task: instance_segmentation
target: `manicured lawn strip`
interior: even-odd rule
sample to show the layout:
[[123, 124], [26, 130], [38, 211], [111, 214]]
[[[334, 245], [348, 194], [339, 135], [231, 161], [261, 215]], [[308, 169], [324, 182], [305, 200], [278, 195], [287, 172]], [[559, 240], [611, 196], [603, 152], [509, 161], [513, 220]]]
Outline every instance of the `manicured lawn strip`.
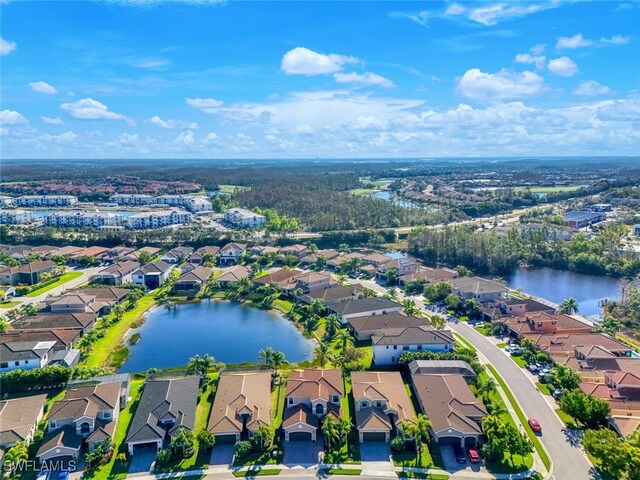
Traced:
[[22, 302], [18, 301], [7, 301], [9, 302], [0, 303], [0, 308], [10, 308], [20, 304]]
[[232, 473], [234, 477], [244, 477], [265, 476], [271, 476], [278, 475], [281, 471], [281, 469], [253, 469], [245, 471], [233, 471]]
[[426, 473], [404, 472], [398, 472], [397, 475], [400, 478], [426, 479], [433, 480], [447, 480], [451, 477], [445, 474], [432, 474]]
[[54, 282], [43, 287], [30, 292], [25, 296], [30, 297], [35, 297], [62, 285], [74, 279], [82, 276], [85, 272], [74, 271], [63, 274]]
[[584, 428], [584, 425], [576, 420], [562, 409], [558, 408], [555, 411], [558, 416], [565, 425], [567, 427], [571, 429], [579, 429]]
[[328, 468], [326, 469], [322, 469], [322, 472], [329, 475], [357, 476], [359, 475], [363, 472], [362, 471], [361, 469], [350, 469], [332, 468]]
[[230, 194], [235, 193], [236, 189], [238, 191], [243, 191], [250, 190], [251, 187], [247, 186], [233, 185], [218, 185], [218, 188], [220, 192], [224, 193], [228, 193]]
[[551, 392], [548, 384], [544, 384], [540, 382], [536, 382], [536, 385], [540, 391], [542, 393], [546, 395], [551, 395]]
[[109, 463], [97, 467], [86, 473], [83, 477], [84, 479], [99, 480], [106, 480], [123, 479], [127, 477], [128, 462], [124, 463], [115, 459], [117, 454], [127, 452], [127, 447], [124, 441], [126, 437], [129, 426], [134, 415], [138, 404], [140, 391], [143, 384], [143, 380], [132, 380], [131, 385], [131, 400], [127, 407], [120, 412], [114, 438], [114, 453]]
[[369, 195], [377, 192], [381, 190], [378, 189], [368, 188], [357, 188], [359, 189], [355, 189], [349, 190], [349, 193], [353, 195]]
[[139, 299], [138, 303], [134, 309], [126, 311], [121, 320], [108, 328], [104, 336], [96, 341], [91, 347], [89, 354], [81, 363], [82, 366], [94, 368], [100, 368], [108, 365], [111, 356], [121, 345], [122, 340], [125, 334], [140, 317], [142, 314], [155, 305], [154, 293], [150, 293]]
[[455, 332], [454, 331], [454, 335], [457, 340], [462, 343], [465, 347], [475, 351], [476, 350], [471, 343], [468, 342], [464, 337], [459, 334]]
[[430, 452], [426, 445], [424, 445], [420, 456], [415, 452], [406, 451], [401, 453], [393, 453], [393, 462], [394, 466], [405, 467], [430, 468], [434, 468], [434, 463]]
[[[551, 193], [570, 192], [575, 191], [583, 187], [579, 186], [541, 186], [537, 187], [532, 187], [528, 188], [532, 193]], [[517, 187], [516, 191], [520, 191], [527, 190], [527, 188], [518, 188]]]
[[498, 347], [496, 348], [503, 349], [507, 344], [505, 343], [499, 343], [495, 345]]
[[492, 332], [490, 327], [480, 326], [476, 327], [474, 327], [476, 331], [483, 335], [484, 336], [492, 336]]
[[526, 362], [523, 358], [522, 356], [514, 356], [510, 355], [511, 359], [520, 367], [522, 368], [526, 368]]
[[504, 381], [493, 366], [489, 364], [485, 365], [492, 373], [502, 388], [513, 407], [521, 423], [522, 423], [527, 434], [531, 440], [535, 449], [541, 458], [548, 471], [551, 467], [551, 462], [538, 437], [531, 429], [524, 414], [516, 400]]

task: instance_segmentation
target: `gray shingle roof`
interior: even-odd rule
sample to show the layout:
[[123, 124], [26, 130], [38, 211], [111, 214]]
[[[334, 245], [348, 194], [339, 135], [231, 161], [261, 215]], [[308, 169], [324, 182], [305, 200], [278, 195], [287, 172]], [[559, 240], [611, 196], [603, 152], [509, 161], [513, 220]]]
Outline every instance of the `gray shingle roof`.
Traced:
[[401, 308], [400, 304], [396, 302], [382, 298], [370, 297], [371, 298], [366, 298], [335, 303], [328, 306], [331, 310], [340, 315], [344, 315], [356, 313], [388, 309]]

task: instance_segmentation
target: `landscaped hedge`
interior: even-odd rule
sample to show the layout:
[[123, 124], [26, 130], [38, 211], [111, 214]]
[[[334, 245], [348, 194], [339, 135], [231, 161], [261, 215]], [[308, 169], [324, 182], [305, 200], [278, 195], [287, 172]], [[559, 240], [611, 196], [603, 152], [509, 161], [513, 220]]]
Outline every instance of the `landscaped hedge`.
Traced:
[[70, 378], [72, 373], [72, 368], [61, 366], [51, 366], [43, 368], [30, 370], [17, 369], [0, 375], [0, 390], [3, 394], [10, 393], [26, 392], [32, 390], [43, 390], [64, 387]]

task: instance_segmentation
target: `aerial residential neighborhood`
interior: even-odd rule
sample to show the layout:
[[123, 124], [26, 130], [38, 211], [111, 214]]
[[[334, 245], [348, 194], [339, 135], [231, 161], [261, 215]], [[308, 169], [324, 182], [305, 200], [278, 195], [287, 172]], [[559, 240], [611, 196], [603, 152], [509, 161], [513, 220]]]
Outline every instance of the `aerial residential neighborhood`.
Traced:
[[640, 468], [640, 110], [637, 61], [640, 5], [637, 1], [475, 0], [297, 2], [193, 0], [23, 1], [0, 0], [0, 460], [4, 480], [230, 480], [234, 478], [500, 480], [638, 480]]

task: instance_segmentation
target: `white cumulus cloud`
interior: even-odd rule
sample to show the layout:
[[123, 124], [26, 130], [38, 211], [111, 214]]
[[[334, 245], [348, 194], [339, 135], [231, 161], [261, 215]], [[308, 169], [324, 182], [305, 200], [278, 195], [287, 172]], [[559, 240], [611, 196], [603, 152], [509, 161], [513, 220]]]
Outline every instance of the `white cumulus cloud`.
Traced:
[[0, 125], [23, 125], [28, 123], [27, 119], [23, 115], [16, 111], [7, 109], [3, 109], [5, 110], [0, 111]]
[[491, 5], [485, 5], [480, 7], [467, 9], [467, 17], [471, 20], [486, 26], [490, 26], [498, 24], [501, 20], [509, 20], [522, 17], [539, 12], [558, 7], [554, 2], [544, 4], [527, 4], [505, 3], [498, 3]]
[[171, 119], [165, 120], [157, 115], [154, 116], [148, 121], [152, 124], [165, 129], [183, 128], [186, 129], [198, 129], [199, 127], [196, 122], [188, 122], [181, 120], [175, 120]]
[[596, 81], [590, 80], [581, 83], [573, 92], [576, 95], [589, 97], [603, 95], [611, 93], [611, 89], [608, 87]]
[[0, 37], [0, 56], [4, 56], [9, 54], [15, 50], [17, 46], [16, 42], [6, 40]]
[[115, 112], [110, 111], [107, 105], [91, 98], [86, 98], [73, 102], [60, 104], [60, 108], [68, 113], [71, 117], [84, 120], [113, 120], [126, 119], [126, 116]]
[[68, 131], [62, 134], [54, 135], [46, 133], [41, 135], [40, 139], [45, 141], [50, 142], [66, 144], [73, 143], [78, 135], [71, 131]]
[[556, 49], [574, 49], [586, 47], [590, 46], [594, 44], [594, 42], [583, 37], [582, 33], [577, 33], [570, 37], [560, 37], [555, 45]]
[[536, 68], [540, 69], [543, 68], [546, 60], [546, 57], [543, 55], [533, 55], [529, 53], [523, 53], [515, 55], [515, 60], [517, 63], [530, 64], [535, 64]]
[[630, 39], [630, 37], [617, 34], [609, 38], [605, 37], [603, 37], [599, 40], [603, 44], [618, 45], [623, 45], [629, 43]]
[[338, 72], [333, 75], [333, 78], [339, 83], [356, 83], [368, 85], [374, 85], [389, 88], [395, 86], [391, 80], [377, 74], [370, 72], [358, 73], [354, 72], [348, 73]]
[[177, 144], [187, 145], [191, 145], [194, 144], [195, 140], [195, 135], [193, 131], [189, 130], [182, 132], [178, 135], [174, 141]]
[[43, 81], [38, 81], [36, 82], [32, 82], [28, 83], [29, 88], [35, 92], [43, 94], [50, 95], [58, 93], [57, 89], [53, 86]]
[[310, 76], [315, 75], [327, 75], [342, 71], [343, 67], [348, 64], [353, 64], [359, 62], [355, 57], [336, 54], [324, 54], [302, 47], [297, 47], [287, 52], [286, 52], [281, 61], [281, 69], [284, 73]]
[[563, 56], [549, 61], [547, 65], [548, 70], [552, 73], [556, 75], [566, 77], [570, 77], [574, 75], [578, 72], [578, 67], [576, 63], [570, 58], [566, 56]]
[[190, 106], [198, 109], [203, 111], [207, 113], [214, 113], [219, 110], [219, 108], [223, 106], [224, 102], [223, 101], [211, 98], [186, 98], [186, 103]]
[[546, 86], [543, 78], [534, 72], [529, 71], [519, 72], [513, 72], [506, 69], [502, 69], [496, 73], [486, 73], [477, 68], [467, 70], [457, 81], [458, 85], [458, 91], [464, 96], [476, 100], [497, 100], [519, 98], [536, 95], [545, 90]]
[[55, 117], [41, 116], [41, 120], [45, 123], [55, 125], [59, 125], [63, 124], [63, 120], [59, 117]]

